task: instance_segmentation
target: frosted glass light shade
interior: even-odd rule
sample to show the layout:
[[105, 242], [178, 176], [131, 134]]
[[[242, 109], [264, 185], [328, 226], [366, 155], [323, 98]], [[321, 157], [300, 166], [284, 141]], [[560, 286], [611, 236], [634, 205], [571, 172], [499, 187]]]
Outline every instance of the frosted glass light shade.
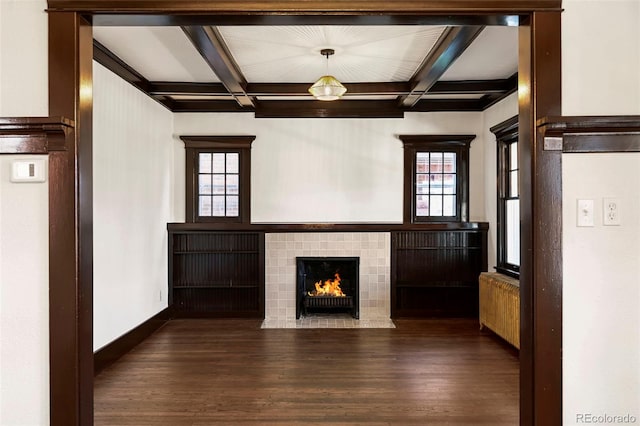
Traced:
[[328, 75], [323, 76], [311, 86], [308, 90], [316, 99], [324, 101], [330, 101], [339, 99], [347, 90], [335, 77]]

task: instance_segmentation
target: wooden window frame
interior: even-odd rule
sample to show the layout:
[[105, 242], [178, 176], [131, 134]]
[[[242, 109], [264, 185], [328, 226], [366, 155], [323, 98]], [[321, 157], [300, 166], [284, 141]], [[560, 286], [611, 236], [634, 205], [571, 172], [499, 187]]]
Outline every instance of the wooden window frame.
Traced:
[[[250, 223], [250, 213], [251, 193], [250, 189], [251, 179], [251, 145], [256, 136], [179, 136], [185, 144], [185, 221], [192, 223], [214, 222], [219, 223]], [[204, 216], [198, 216], [197, 175], [197, 162], [196, 157], [201, 153], [239, 153], [239, 215], [234, 217]]]
[[[477, 135], [399, 135], [404, 147], [404, 172], [403, 223], [467, 222], [469, 218], [469, 150], [471, 142]], [[437, 216], [425, 217], [416, 215], [415, 191], [416, 185], [416, 157], [418, 152], [449, 152], [456, 153], [456, 216]]]
[[[510, 169], [509, 146], [513, 143], [517, 143], [519, 135], [518, 130], [518, 116], [514, 116], [490, 128], [490, 131], [496, 136], [497, 156], [497, 245], [497, 263], [495, 270], [506, 275], [516, 278], [520, 277], [520, 266], [507, 262], [507, 239], [506, 200], [515, 198], [509, 196], [509, 173]], [[518, 201], [520, 198], [520, 191], [518, 188]]]

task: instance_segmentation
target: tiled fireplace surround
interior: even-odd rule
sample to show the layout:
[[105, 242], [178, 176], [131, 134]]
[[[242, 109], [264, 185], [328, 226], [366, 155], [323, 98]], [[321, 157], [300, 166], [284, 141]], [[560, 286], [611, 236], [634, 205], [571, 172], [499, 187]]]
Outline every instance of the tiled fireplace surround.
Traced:
[[265, 319], [263, 328], [287, 328], [300, 326], [300, 320], [296, 321], [295, 291], [296, 285], [296, 257], [360, 257], [359, 280], [360, 323], [364, 326], [393, 326], [390, 320], [390, 232], [306, 232], [304, 233], [268, 233], [265, 237], [266, 270], [265, 289]]

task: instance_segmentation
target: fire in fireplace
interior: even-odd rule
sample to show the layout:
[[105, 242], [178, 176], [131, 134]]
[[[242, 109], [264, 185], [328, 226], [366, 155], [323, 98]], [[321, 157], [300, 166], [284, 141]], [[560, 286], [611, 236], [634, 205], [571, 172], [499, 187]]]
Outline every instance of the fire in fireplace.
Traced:
[[348, 313], [354, 318], [359, 318], [359, 257], [296, 257], [297, 273], [296, 298], [296, 319], [311, 313]]

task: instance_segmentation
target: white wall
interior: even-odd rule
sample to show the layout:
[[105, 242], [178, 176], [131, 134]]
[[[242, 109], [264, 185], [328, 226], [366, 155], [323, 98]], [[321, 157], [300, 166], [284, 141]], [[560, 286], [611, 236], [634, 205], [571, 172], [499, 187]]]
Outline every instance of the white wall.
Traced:
[[173, 192], [174, 173], [173, 169], [174, 159], [173, 120], [171, 112], [94, 61], [94, 166], [94, 348], [98, 349], [151, 317], [167, 306], [167, 236], [166, 223], [174, 221], [174, 207], [176, 203]]
[[[640, 153], [627, 154], [613, 153], [609, 154], [572, 154], [563, 156], [564, 292], [564, 310], [563, 314], [564, 354], [563, 373], [565, 381], [564, 389], [565, 425], [580, 424], [576, 416], [583, 413], [618, 415], [633, 414], [640, 420]], [[595, 200], [595, 227], [576, 227], [577, 202], [579, 198]], [[621, 226], [603, 226], [603, 198], [618, 197], [620, 201]]]
[[[339, 222], [344, 223], [355, 222], [402, 223], [403, 146], [397, 134], [476, 134], [477, 138], [471, 143], [470, 162], [470, 220], [484, 220], [484, 146], [481, 113], [408, 113], [404, 119], [257, 119], [251, 114], [175, 114], [175, 136], [204, 134], [223, 135], [257, 135], [252, 147], [252, 207], [251, 218], [253, 222]], [[184, 170], [184, 154], [176, 158], [176, 167]]]
[[[9, 182], [11, 160], [26, 156], [0, 156], [0, 425], [42, 426], [49, 424], [48, 289], [48, 183], [15, 184]], [[47, 57], [47, 35], [46, 0], [0, 0], [0, 117], [19, 116], [48, 116]]]
[[[563, 386], [564, 425], [585, 424], [577, 419], [578, 414], [611, 415], [633, 414], [640, 423], [640, 322], [639, 318], [640, 306], [639, 288], [640, 280], [640, 232], [638, 195], [640, 191], [640, 154], [564, 154], [563, 159]], [[564, 0], [563, 5], [563, 115], [589, 115], [640, 114], [640, 4], [637, 0], [615, 1], [588, 1]], [[622, 201], [622, 227], [602, 227], [602, 197], [619, 196]], [[596, 226], [592, 228], [576, 228], [576, 202], [578, 198], [594, 199], [596, 203]]]
[[497, 149], [495, 135], [488, 129], [518, 114], [518, 94], [514, 93], [508, 97], [483, 112], [483, 137], [485, 142], [484, 157], [484, 172], [485, 176], [484, 195], [484, 201], [485, 215], [486, 219], [489, 223], [488, 244], [488, 268], [490, 272], [497, 264], [497, 190], [496, 186], [497, 166]]

